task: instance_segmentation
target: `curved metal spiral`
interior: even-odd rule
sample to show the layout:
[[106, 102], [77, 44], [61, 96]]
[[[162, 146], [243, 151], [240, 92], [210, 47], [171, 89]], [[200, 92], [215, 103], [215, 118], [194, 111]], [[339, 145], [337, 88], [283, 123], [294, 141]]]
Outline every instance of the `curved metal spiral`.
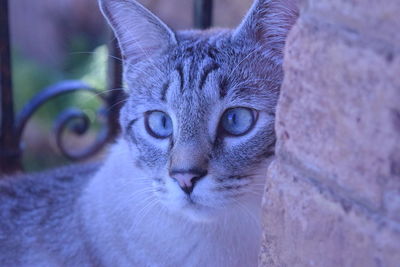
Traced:
[[67, 149], [63, 142], [63, 135], [66, 131], [70, 131], [77, 135], [81, 135], [85, 134], [88, 130], [90, 125], [90, 120], [86, 113], [85, 113], [80, 110], [71, 108], [66, 110], [60, 115], [56, 121], [55, 127], [55, 131], [56, 143], [62, 154], [69, 159], [74, 160], [78, 160], [87, 158], [95, 154], [101, 150], [108, 140], [108, 135], [109, 133], [107, 125], [99, 133], [96, 141], [88, 147], [82, 150], [76, 151], [71, 151]]
[[[68, 130], [69, 130], [78, 135], [83, 135], [88, 131], [90, 124], [90, 120], [85, 113], [77, 109], [67, 109], [57, 118], [55, 126], [55, 135], [57, 145], [63, 155], [72, 160], [77, 160], [84, 159], [93, 155], [103, 148], [109, 139], [111, 134], [107, 124], [103, 127], [94, 143], [82, 151], [74, 152], [67, 150], [63, 142], [63, 133]], [[107, 100], [99, 91], [80, 81], [72, 80], [64, 81], [48, 87], [43, 90], [30, 101], [28, 105], [24, 107], [17, 118], [16, 129], [16, 133], [18, 140], [20, 140], [27, 122], [36, 111], [45, 103], [55, 97], [78, 91], [84, 91], [92, 93], [99, 98], [106, 104]]]

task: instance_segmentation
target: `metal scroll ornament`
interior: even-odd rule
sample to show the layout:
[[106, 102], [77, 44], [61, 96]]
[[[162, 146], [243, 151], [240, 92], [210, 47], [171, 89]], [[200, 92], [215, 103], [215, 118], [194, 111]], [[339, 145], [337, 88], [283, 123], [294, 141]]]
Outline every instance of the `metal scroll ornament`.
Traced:
[[[106, 123], [105, 119], [101, 120], [104, 124], [99, 133], [95, 141], [87, 147], [80, 151], [75, 151], [73, 152], [67, 149], [63, 137], [65, 132], [68, 131], [80, 136], [88, 132], [91, 123], [89, 117], [81, 110], [69, 108], [59, 115], [55, 123], [54, 132], [57, 146], [61, 153], [67, 158], [73, 160], [80, 160], [85, 159], [99, 152], [109, 140], [111, 136], [110, 126]], [[80, 81], [72, 80], [67, 80], [48, 87], [43, 90], [31, 100], [27, 106], [26, 105], [17, 118], [15, 132], [17, 140], [21, 140], [21, 138], [27, 122], [32, 116], [43, 104], [56, 97], [67, 94], [79, 91], [80, 92], [85, 91], [91, 93], [102, 100], [106, 106], [107, 99], [101, 92]], [[100, 116], [108, 117], [107, 116], [106, 112], [101, 112]]]

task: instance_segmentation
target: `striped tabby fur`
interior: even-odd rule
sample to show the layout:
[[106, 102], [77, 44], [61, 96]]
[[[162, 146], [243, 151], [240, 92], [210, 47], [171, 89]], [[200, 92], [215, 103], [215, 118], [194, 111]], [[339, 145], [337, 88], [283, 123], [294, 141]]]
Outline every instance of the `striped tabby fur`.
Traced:
[[[101, 9], [118, 38], [124, 60], [124, 76], [128, 97], [120, 113], [121, 136], [112, 147], [106, 161], [99, 167], [81, 167], [75, 166], [41, 174], [0, 180], [0, 266], [252, 266], [256, 266], [261, 234], [260, 215], [262, 194], [266, 170], [274, 152], [274, 119], [279, 90], [283, 78], [282, 63], [285, 38], [296, 17], [293, 0], [257, 0], [242, 23], [235, 29], [194, 30], [175, 32], [134, 0], [99, 0]], [[220, 120], [225, 111], [234, 107], [247, 107], [257, 112], [255, 126], [245, 135], [232, 136], [222, 133]], [[173, 134], [168, 138], [160, 139], [150, 135], [145, 125], [146, 114], [153, 110], [161, 111], [170, 116], [173, 126]], [[203, 173], [188, 196], [170, 174], [175, 169]]]

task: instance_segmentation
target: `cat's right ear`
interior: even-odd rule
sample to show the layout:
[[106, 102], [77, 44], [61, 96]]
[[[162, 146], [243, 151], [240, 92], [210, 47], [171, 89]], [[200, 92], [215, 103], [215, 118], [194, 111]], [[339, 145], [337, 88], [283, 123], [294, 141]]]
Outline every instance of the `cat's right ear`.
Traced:
[[254, 4], [240, 25], [235, 31], [233, 37], [242, 43], [251, 42], [264, 49], [265, 51], [279, 60], [283, 59], [283, 50], [286, 38], [289, 31], [295, 22], [298, 16], [298, 11], [301, 0], [255, 0]]
[[130, 64], [134, 64], [138, 62], [146, 59], [155, 53], [158, 53], [164, 50], [168, 47], [177, 43], [174, 32], [158, 18], [148, 10], [140, 4], [133, 0], [99, 0], [100, 9], [112, 28], [118, 40], [123, 58]]

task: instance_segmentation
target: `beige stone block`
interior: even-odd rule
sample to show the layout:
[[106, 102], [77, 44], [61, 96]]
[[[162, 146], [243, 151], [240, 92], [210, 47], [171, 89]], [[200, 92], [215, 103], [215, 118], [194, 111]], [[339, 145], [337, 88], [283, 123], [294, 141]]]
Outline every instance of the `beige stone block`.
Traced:
[[318, 179], [343, 194], [377, 212], [385, 212], [400, 222], [400, 53], [390, 49], [371, 47], [362, 39], [355, 39], [338, 29], [312, 23], [307, 20], [301, 19], [290, 35], [285, 56], [285, 78], [278, 106], [276, 124], [278, 141], [276, 153], [289, 161], [293, 158], [318, 174]]
[[263, 204], [264, 239], [260, 256], [260, 266], [266, 266], [293, 267], [297, 266], [352, 267], [370, 267], [375, 266], [398, 267], [400, 262], [400, 239], [399, 224], [390, 224], [378, 215], [363, 212], [362, 208], [345, 209], [341, 202], [342, 200], [330, 190], [312, 181], [299, 170], [291, 167], [280, 160], [273, 162], [269, 170]]
[[400, 46], [400, 21], [399, 17], [400, 5], [400, 1], [396, 0], [312, 0], [308, 0], [303, 11], [303, 16], [314, 16], [321, 20], [333, 23], [341, 26], [345, 29], [361, 35], [368, 36], [372, 39], [378, 38], [394, 45]]

